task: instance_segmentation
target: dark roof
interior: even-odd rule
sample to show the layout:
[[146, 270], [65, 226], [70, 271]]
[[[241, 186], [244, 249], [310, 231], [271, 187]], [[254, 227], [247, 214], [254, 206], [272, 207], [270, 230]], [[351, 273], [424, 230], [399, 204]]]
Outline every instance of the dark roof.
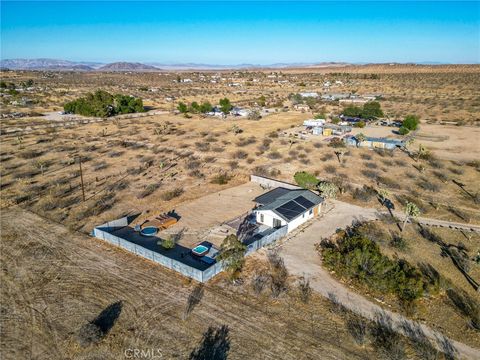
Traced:
[[277, 188], [271, 190], [255, 198], [253, 201], [261, 205], [264, 205], [270, 203], [274, 201], [281, 196], [289, 192], [290, 190], [286, 188], [281, 187], [277, 187]]
[[309, 190], [303, 189], [293, 189], [277, 188], [255, 199], [255, 201], [263, 196], [270, 201], [261, 203], [262, 206], [256, 210], [260, 211], [265, 210], [271, 210], [281, 217], [286, 221], [290, 221], [294, 219], [315, 206], [323, 202], [323, 198]]

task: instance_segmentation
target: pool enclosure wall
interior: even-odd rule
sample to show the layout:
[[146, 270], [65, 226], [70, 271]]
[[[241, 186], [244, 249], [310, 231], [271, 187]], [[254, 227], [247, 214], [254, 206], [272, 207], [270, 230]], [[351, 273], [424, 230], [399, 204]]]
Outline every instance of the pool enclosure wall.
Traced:
[[[150, 260], [176, 272], [200, 282], [206, 282], [212, 278], [223, 270], [223, 262], [217, 262], [204, 270], [200, 270], [164, 255], [155, 252], [115, 235], [110, 232], [116, 229], [128, 226], [130, 222], [128, 217], [125, 217], [103, 224], [94, 228], [92, 232], [93, 236], [144, 258]], [[286, 235], [287, 231], [287, 226], [285, 226], [247, 245], [246, 256], [265, 246]]]

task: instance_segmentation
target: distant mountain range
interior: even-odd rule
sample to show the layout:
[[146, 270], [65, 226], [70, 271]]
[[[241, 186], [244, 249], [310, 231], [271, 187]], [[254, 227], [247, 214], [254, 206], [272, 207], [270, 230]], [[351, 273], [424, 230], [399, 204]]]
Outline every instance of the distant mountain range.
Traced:
[[[352, 65], [365, 65], [365, 63], [361, 63], [354, 64], [342, 62], [301, 63], [278, 63], [267, 65], [249, 64], [227, 65], [219, 65], [195, 63], [176, 63], [170, 64], [151, 62], [147, 63], [129, 62], [116, 62], [107, 64], [98, 62], [81, 62], [44, 58], [37, 59], [10, 59], [0, 60], [0, 68], [15, 70], [47, 70], [70, 71], [150, 71], [173, 70], [219, 70], [252, 69], [271, 69], [294, 68], [342, 67]], [[440, 65], [443, 63], [435, 62], [423, 62], [418, 65]]]

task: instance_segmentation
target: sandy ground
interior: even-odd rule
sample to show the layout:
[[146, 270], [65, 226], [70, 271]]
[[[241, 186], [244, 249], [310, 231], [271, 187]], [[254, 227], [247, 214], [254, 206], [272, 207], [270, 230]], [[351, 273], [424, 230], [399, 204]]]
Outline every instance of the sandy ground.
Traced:
[[[329, 272], [322, 267], [321, 259], [315, 248], [315, 244], [319, 243], [322, 237], [328, 237], [334, 234], [335, 230], [339, 228], [344, 228], [357, 220], [370, 220], [376, 218], [377, 210], [363, 208], [338, 201], [332, 201], [333, 205], [319, 218], [312, 221], [309, 226], [294, 232], [285, 239], [280, 246], [280, 252], [290, 273], [297, 276], [305, 276], [310, 279], [310, 283], [313, 288], [327, 298], [330, 294], [334, 294], [340, 302], [353, 311], [373, 319], [376, 313], [383, 310], [380, 306], [373, 303], [357, 293], [349, 289], [331, 276]], [[480, 351], [458, 342], [454, 342], [455, 346], [465, 358], [474, 359], [480, 357]], [[399, 314], [386, 311], [394, 320], [395, 326], [399, 329], [402, 322], [408, 320]], [[422, 325], [425, 334], [435, 341], [435, 332], [426, 326]]]
[[[205, 286], [203, 298], [188, 317], [184, 318], [186, 302], [195, 284], [172, 272], [96, 239], [68, 231], [65, 227], [52, 223], [21, 209], [2, 210], [1, 254], [2, 268], [0, 274], [2, 311], [0, 317], [2, 331], [0, 357], [5, 360], [22, 359], [54, 360], [75, 359], [125, 360], [125, 349], [159, 349], [163, 359], [187, 359], [190, 353], [199, 343], [208, 326], [229, 325], [229, 359], [296, 360], [319, 359], [371, 359], [374, 355], [371, 350], [356, 346], [342, 323], [337, 323], [325, 304], [311, 305], [309, 312], [292, 302], [256, 298], [240, 289], [220, 284], [210, 283]], [[123, 306], [117, 321], [101, 342], [83, 347], [78, 344], [78, 337], [82, 327], [94, 318], [109, 305], [122, 300]]]
[[184, 202], [175, 207], [175, 212], [182, 218], [173, 226], [164, 231], [159, 233], [159, 237], [178, 232], [184, 229], [183, 237], [179, 242], [182, 246], [191, 247], [202, 241], [208, 240], [218, 247], [226, 236], [219, 227], [223, 223], [244, 214], [253, 208], [254, 204], [252, 200], [256, 197], [265, 192], [258, 183], [248, 182], [248, 183], [210, 194], [188, 202]]

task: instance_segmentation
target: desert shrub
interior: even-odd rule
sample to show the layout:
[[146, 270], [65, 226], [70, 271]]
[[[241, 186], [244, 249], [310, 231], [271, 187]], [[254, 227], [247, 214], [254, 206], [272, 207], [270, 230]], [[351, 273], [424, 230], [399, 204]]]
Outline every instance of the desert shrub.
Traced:
[[392, 237], [389, 245], [397, 249], [404, 251], [408, 248], [408, 244], [405, 238], [404, 238], [397, 232], [396, 232], [392, 234]]
[[224, 148], [220, 146], [215, 146], [217, 147], [212, 147], [211, 151], [212, 150], [214, 152], [215, 152], [219, 153], [224, 151]]
[[206, 152], [210, 150], [210, 144], [206, 142], [197, 142], [196, 141], [195, 146], [199, 151]]
[[172, 190], [166, 191], [161, 195], [162, 200], [167, 201], [171, 200], [182, 195], [184, 191], [183, 188], [179, 187], [176, 188]]
[[270, 251], [267, 255], [270, 267], [270, 278], [271, 291], [272, 297], [276, 298], [288, 289], [288, 285], [287, 281], [288, 277], [288, 272], [285, 265], [283, 260], [276, 251]]
[[237, 146], [241, 147], [256, 143], [257, 139], [253, 136], [246, 138], [240, 138], [237, 142]]
[[454, 174], [459, 175], [463, 175], [464, 173], [464, 169], [457, 167], [453, 167], [449, 168], [450, 169], [448, 170]]
[[369, 154], [365, 153], [361, 153], [360, 156], [363, 160], [371, 160], [372, 158], [373, 157]]
[[402, 303], [410, 303], [417, 299], [423, 295], [423, 281], [420, 271], [403, 259], [392, 259], [382, 254], [378, 245], [359, 232], [357, 228], [349, 228], [338, 240], [336, 246], [323, 248], [322, 252], [325, 264], [329, 268], [335, 271], [342, 276], [354, 279], [370, 288], [383, 293], [385, 292], [395, 294]]
[[98, 162], [94, 164], [93, 165], [93, 170], [97, 171], [105, 169], [109, 166], [108, 165], [106, 162], [102, 161], [101, 161], [99, 162]]
[[216, 161], [218, 159], [214, 156], [207, 156], [203, 158], [204, 162], [208, 163], [212, 163]]
[[248, 157], [248, 153], [242, 150], [239, 150], [232, 154], [233, 158], [238, 159], [244, 159]]
[[433, 266], [428, 263], [419, 263], [418, 266], [423, 276], [424, 280], [424, 290], [430, 293], [435, 294], [439, 292], [440, 288], [444, 286], [444, 282], [439, 273]]
[[299, 295], [301, 301], [305, 304], [309, 302], [310, 297], [312, 293], [312, 289], [310, 285], [309, 279], [308, 279], [303, 276], [299, 279], [298, 285]]
[[319, 159], [324, 162], [330, 160], [334, 157], [334, 154], [330, 153], [327, 153], [323, 155], [321, 155], [323, 156]]
[[267, 156], [268, 158], [273, 160], [280, 159], [282, 158], [281, 154], [277, 151], [271, 151]]
[[329, 174], [335, 174], [336, 172], [336, 167], [333, 165], [327, 165], [326, 167], [325, 165], [324, 171]]
[[424, 190], [434, 192], [438, 192], [440, 191], [440, 187], [439, 185], [429, 181], [429, 180], [424, 178], [416, 184]]
[[141, 199], [146, 197], [150, 195], [154, 192], [160, 187], [160, 183], [152, 183], [154, 184], [150, 184], [145, 187], [144, 190], [137, 195], [137, 198]]
[[377, 169], [378, 167], [376, 163], [372, 162], [368, 162], [364, 164], [364, 166], [370, 169]]
[[393, 166], [393, 161], [389, 159], [382, 159], [382, 163], [386, 166]]
[[412, 347], [417, 355], [419, 359], [426, 360], [437, 360], [439, 357], [439, 351], [435, 347], [430, 341], [423, 331], [421, 327], [418, 323], [413, 323], [407, 320], [403, 321], [401, 327], [405, 335], [410, 341]]
[[379, 176], [378, 172], [371, 170], [365, 169], [360, 172], [366, 177], [371, 179], [375, 179]]
[[291, 150], [288, 152], [289, 156], [293, 157], [297, 157], [298, 155], [298, 151], [294, 150]]
[[437, 170], [433, 171], [434, 176], [438, 179], [443, 182], [447, 182], [449, 181], [449, 177], [442, 171], [438, 171]]
[[253, 290], [256, 295], [259, 295], [264, 290], [267, 285], [269, 281], [269, 279], [268, 275], [261, 273], [260, 274], [256, 274], [252, 277], [251, 284]]
[[395, 332], [391, 319], [385, 312], [380, 312], [376, 314], [376, 318], [370, 327], [370, 333], [373, 340], [373, 344], [386, 358], [394, 360], [405, 358], [405, 352], [403, 343], [400, 335]]
[[378, 176], [377, 178], [378, 182], [379, 182], [390, 188], [395, 189], [400, 189], [400, 185], [394, 180], [391, 178], [384, 176]]
[[442, 169], [444, 167], [443, 163], [434, 157], [432, 156], [429, 161], [430, 166], [437, 169]]
[[377, 243], [385, 243], [389, 237], [389, 234], [385, 231], [383, 226], [380, 225], [376, 222], [372, 221], [361, 224], [357, 227], [357, 232], [366, 237], [370, 240]]
[[469, 319], [469, 325], [474, 329], [478, 331], [480, 330], [480, 306], [477, 300], [472, 298], [464, 291], [460, 289], [456, 288], [447, 289], [447, 294], [449, 298], [452, 302], [455, 307], [465, 316]]
[[234, 169], [238, 168], [238, 161], [232, 160], [233, 161], [229, 161], [228, 164], [231, 170], [236, 170]]
[[330, 311], [339, 315], [343, 315], [348, 312], [348, 310], [337, 297], [334, 293], [330, 292], [328, 294], [328, 298], [330, 302]]
[[205, 177], [204, 176], [202, 172], [198, 169], [196, 169], [191, 171], [190, 170], [189, 175], [190, 177], [201, 178]]
[[30, 149], [26, 150], [25, 150], [19, 153], [18, 154], [19, 157], [25, 159], [32, 159], [41, 156], [44, 152], [40, 150]]
[[301, 187], [307, 189], [312, 189], [316, 187], [318, 185], [319, 181], [315, 176], [307, 172], [303, 171], [299, 172], [295, 172], [294, 179], [297, 184]]
[[221, 173], [216, 175], [212, 178], [211, 183], [216, 184], [222, 185], [226, 184], [230, 181], [231, 177], [231, 176], [226, 173]]
[[356, 188], [353, 192], [353, 198], [359, 200], [366, 202], [376, 198], [377, 194], [376, 190], [372, 187], [365, 185], [361, 188], [362, 189]]
[[366, 343], [367, 331], [367, 324], [366, 320], [358, 316], [350, 315], [346, 322], [346, 327], [348, 331], [358, 345], [363, 345]]
[[323, 147], [323, 144], [318, 142], [315, 142], [313, 145], [314, 147], [318, 149]]
[[190, 170], [194, 170], [199, 168], [201, 166], [201, 162], [200, 161], [196, 159], [192, 159], [185, 164], [185, 168]]

